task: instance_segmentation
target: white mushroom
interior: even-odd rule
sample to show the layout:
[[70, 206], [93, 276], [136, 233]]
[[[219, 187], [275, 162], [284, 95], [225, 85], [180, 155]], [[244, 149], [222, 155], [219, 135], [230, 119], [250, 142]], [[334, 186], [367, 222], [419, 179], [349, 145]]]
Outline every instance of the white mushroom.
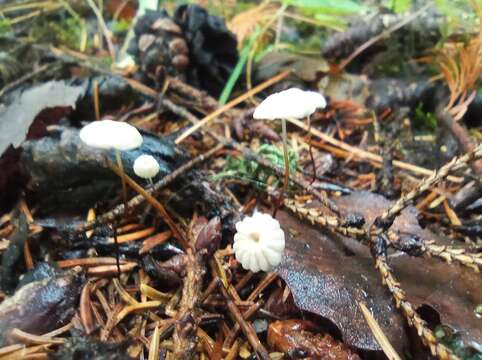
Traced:
[[110, 120], [101, 120], [92, 122], [82, 128], [79, 135], [80, 135], [81, 140], [89, 146], [102, 149], [112, 149], [122, 151], [134, 149], [138, 147], [142, 144], [143, 140], [142, 136], [136, 128], [128, 123]]
[[82, 128], [79, 134], [82, 141], [87, 145], [95, 148], [104, 149], [113, 149], [115, 152], [116, 160], [122, 174], [121, 178], [122, 182], [123, 194], [125, 209], [123, 210], [127, 211], [127, 189], [120, 152], [134, 149], [140, 146], [143, 142], [143, 138], [139, 131], [133, 126], [128, 123], [110, 120], [98, 120], [90, 123]]
[[148, 179], [152, 186], [152, 178], [156, 176], [160, 169], [159, 163], [157, 161], [153, 156], [144, 154], [138, 157], [134, 162], [133, 167], [134, 173], [141, 178]]
[[253, 119], [262, 119], [271, 120], [280, 119], [282, 123], [282, 136], [285, 165], [285, 174], [283, 192], [287, 190], [289, 179], [289, 163], [287, 145], [286, 120], [291, 118], [300, 119], [307, 117], [309, 123], [309, 117], [319, 108], [324, 108], [326, 105], [326, 101], [322, 94], [312, 91], [306, 91], [296, 88], [291, 88], [269, 96], [254, 110]]
[[283, 231], [280, 226], [279, 222], [268, 214], [256, 212], [250, 217], [246, 217], [241, 221], [235, 224], [237, 232], [234, 236], [234, 242], [233, 247], [236, 259], [240, 262], [243, 268], [255, 272], [262, 270], [266, 272], [271, 270], [278, 265], [281, 261], [285, 245], [285, 236]]

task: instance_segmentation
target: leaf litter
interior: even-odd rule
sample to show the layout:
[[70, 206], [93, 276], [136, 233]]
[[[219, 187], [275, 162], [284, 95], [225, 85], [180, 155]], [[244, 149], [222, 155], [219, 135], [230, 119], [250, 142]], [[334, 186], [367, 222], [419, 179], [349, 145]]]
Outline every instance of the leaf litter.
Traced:
[[[9, 101], [0, 114], [0, 161], [8, 166], [2, 177], [0, 327], [0, 360], [25, 356], [65, 359], [76, 357], [127, 359], [255, 358], [372, 359], [395, 352], [401, 357], [427, 358], [429, 353], [441, 359], [478, 359], [481, 340], [478, 312], [482, 299], [480, 284], [480, 239], [477, 186], [480, 128], [469, 121], [480, 112], [474, 86], [478, 55], [467, 59], [465, 51], [449, 52], [450, 46], [465, 49], [458, 36], [445, 38], [441, 26], [450, 17], [439, 4], [400, 13], [381, 14], [367, 5], [350, 1], [313, 3], [298, 1], [249, 7], [243, 12], [231, 3], [222, 5], [223, 19], [195, 4], [183, 5], [172, 12], [155, 9], [132, 15], [132, 6], [109, 0], [103, 10], [91, 1], [78, 5], [32, 2], [26, 7], [2, 6], [12, 25], [6, 26], [6, 41], [20, 46], [7, 49], [8, 58], [24, 58], [23, 75], [16, 81], [0, 72]], [[275, 272], [255, 274], [242, 270], [232, 251], [234, 224], [257, 208], [275, 213], [286, 232], [285, 258]], [[279, 193], [284, 163], [276, 122], [252, 122], [253, 105], [270, 93], [293, 86], [326, 92], [329, 108], [315, 113], [309, 123], [289, 121], [291, 187], [286, 194]], [[83, 123], [104, 118], [126, 121], [140, 128], [147, 142], [138, 150], [121, 154], [130, 186], [127, 204], [118, 196], [120, 170], [110, 165], [110, 155], [82, 147], [76, 134]], [[429, 79], [434, 74], [412, 60], [439, 42], [445, 43], [446, 64], [471, 78], [455, 80], [442, 68], [439, 82]], [[162, 170], [152, 186], [133, 176], [131, 162], [145, 151], [160, 161]], [[61, 34], [47, 47], [29, 12], [43, 10], [40, 21], [54, 21]], [[103, 61], [127, 50], [132, 65], [115, 74]], [[360, 307], [364, 303], [392, 347], [378, 340]], [[375, 18], [348, 23], [344, 15], [374, 10]], [[90, 26], [99, 22], [103, 41], [88, 42]], [[425, 122], [436, 132], [422, 135], [416, 123]], [[44, 62], [47, 58], [59, 71], [53, 80]], [[480, 35], [471, 36], [471, 51], [480, 48]], [[464, 29], [477, 17], [469, 13]], [[290, 52], [272, 51], [271, 42], [276, 49], [299, 49]], [[195, 133], [190, 126], [203, 120]], [[32, 50], [30, 57], [20, 52], [25, 48]], [[248, 30], [257, 33], [246, 42]], [[229, 20], [238, 37], [224, 23]], [[337, 34], [328, 29], [348, 29]], [[434, 175], [429, 169], [443, 167]], [[24, 43], [29, 36], [38, 42]], [[416, 46], [405, 46], [416, 38]]]

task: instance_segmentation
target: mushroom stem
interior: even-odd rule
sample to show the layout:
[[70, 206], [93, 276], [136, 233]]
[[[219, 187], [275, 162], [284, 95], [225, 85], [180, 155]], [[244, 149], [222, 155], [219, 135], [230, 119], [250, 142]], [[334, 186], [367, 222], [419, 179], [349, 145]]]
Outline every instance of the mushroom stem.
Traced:
[[283, 152], [284, 156], [285, 168], [284, 180], [283, 189], [282, 193], [284, 193], [288, 190], [289, 180], [289, 159], [288, 155], [287, 138], [286, 120], [283, 118], [281, 119], [282, 123], [282, 132]]
[[151, 187], [155, 186], [154, 185], [152, 178], [148, 178], [149, 186]]
[[116, 160], [118, 166], [121, 171], [121, 179], [123, 196], [124, 208], [124, 217], [127, 217], [127, 210], [128, 212], [127, 203], [127, 186], [125, 178], [125, 175], [122, 162], [120, 151], [117, 149], [115, 149]]
[[308, 139], [309, 151], [310, 160], [312, 164], [312, 168], [313, 172], [312, 179], [310, 183], [310, 185], [313, 184], [316, 179], [316, 165], [313, 153], [312, 145], [311, 140], [311, 122], [310, 115], [308, 115], [307, 118], [308, 129], [307, 130]]

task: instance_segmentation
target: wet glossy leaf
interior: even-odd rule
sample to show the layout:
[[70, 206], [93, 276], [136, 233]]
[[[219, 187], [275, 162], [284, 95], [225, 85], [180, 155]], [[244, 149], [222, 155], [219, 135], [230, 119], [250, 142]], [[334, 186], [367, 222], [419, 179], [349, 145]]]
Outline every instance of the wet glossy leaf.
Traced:
[[[287, 240], [286, 257], [278, 269], [279, 275], [286, 281], [292, 292], [296, 303], [301, 309], [318, 314], [329, 319], [338, 326], [346, 343], [365, 349], [379, 349], [378, 345], [373, 338], [358, 308], [357, 301], [365, 301], [396, 350], [400, 353], [406, 343], [406, 337], [399, 312], [394, 307], [392, 300], [382, 285], [368, 249], [353, 239], [343, 238], [310, 226], [287, 213], [281, 212], [279, 217], [289, 234]], [[396, 253], [389, 256], [389, 261], [409, 300], [417, 306], [427, 305], [438, 312], [442, 323], [460, 331], [464, 340], [481, 342], [482, 338], [480, 323], [474, 312], [477, 304], [482, 303], [482, 288], [480, 284], [480, 275], [455, 265], [451, 266], [436, 259], [416, 258], [404, 254]], [[374, 220], [391, 203], [383, 197], [363, 191], [338, 199], [337, 204], [342, 211], [351, 212], [356, 211], [366, 217], [368, 227]], [[417, 235], [424, 240], [434, 239], [441, 241], [430, 230], [421, 228], [416, 220], [417, 212], [415, 208], [409, 206], [395, 222], [393, 228], [400, 231]]]
[[11, 145], [18, 147], [24, 140], [32, 123], [38, 114], [42, 111], [49, 108], [64, 107], [74, 107], [77, 100], [85, 90], [80, 86], [71, 86], [61, 81], [51, 81], [25, 91], [19, 96], [17, 96], [15, 101], [4, 109], [0, 111], [0, 155]]

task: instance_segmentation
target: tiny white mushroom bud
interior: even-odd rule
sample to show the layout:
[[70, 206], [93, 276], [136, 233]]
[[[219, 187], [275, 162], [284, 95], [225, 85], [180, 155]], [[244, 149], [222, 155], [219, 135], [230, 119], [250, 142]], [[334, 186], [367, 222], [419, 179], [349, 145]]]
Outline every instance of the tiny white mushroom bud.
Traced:
[[138, 157], [134, 162], [133, 167], [135, 174], [140, 177], [146, 179], [151, 179], [156, 176], [160, 169], [159, 163], [157, 161], [153, 156], [144, 154]]
[[128, 123], [110, 120], [98, 120], [90, 123], [82, 128], [79, 135], [82, 141], [89, 146], [102, 149], [112, 149], [122, 151], [131, 150], [137, 148], [142, 144], [143, 140], [142, 136], [136, 128]]
[[268, 214], [256, 212], [251, 217], [247, 216], [241, 221], [235, 224], [237, 232], [234, 236], [234, 242], [233, 247], [236, 259], [240, 262], [243, 268], [255, 272], [262, 270], [266, 272], [271, 270], [278, 265], [281, 261], [285, 245], [285, 238], [284, 231], [282, 230], [278, 221]]

